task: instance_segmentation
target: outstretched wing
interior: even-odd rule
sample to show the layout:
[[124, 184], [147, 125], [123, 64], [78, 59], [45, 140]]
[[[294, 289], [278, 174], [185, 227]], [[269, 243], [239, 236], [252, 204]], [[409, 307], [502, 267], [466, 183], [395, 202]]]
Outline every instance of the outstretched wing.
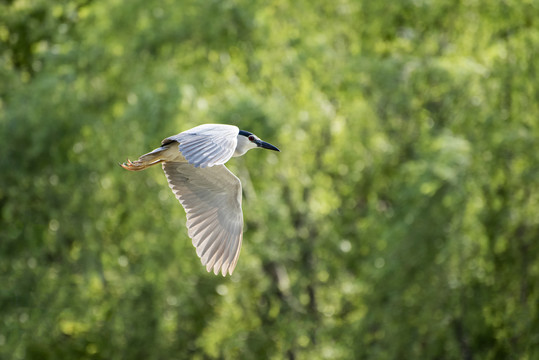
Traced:
[[170, 187], [186, 211], [188, 233], [196, 250], [197, 254], [208, 271], [213, 270], [216, 275], [220, 270], [224, 277], [227, 272], [231, 275], [238, 261], [242, 241], [243, 219], [241, 205], [241, 181], [223, 165], [218, 165], [205, 169], [197, 168], [188, 163], [170, 162], [164, 162], [163, 167]]
[[204, 124], [165, 139], [162, 142], [163, 145], [175, 141], [179, 143], [179, 150], [189, 163], [200, 168], [210, 167], [226, 163], [233, 155], [236, 147], [239, 130], [236, 126], [219, 124]]

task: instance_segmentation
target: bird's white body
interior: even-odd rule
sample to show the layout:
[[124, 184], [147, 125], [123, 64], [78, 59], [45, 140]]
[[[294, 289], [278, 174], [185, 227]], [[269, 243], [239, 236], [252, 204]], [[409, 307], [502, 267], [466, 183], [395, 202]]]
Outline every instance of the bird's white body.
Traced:
[[210, 271], [232, 274], [238, 260], [242, 241], [243, 219], [241, 207], [241, 181], [223, 165], [232, 157], [241, 156], [251, 149], [258, 147], [279, 151], [276, 147], [262, 141], [253, 134], [243, 131], [232, 125], [205, 124], [164, 139], [160, 147], [140, 157], [138, 161], [121, 164], [125, 169], [135, 171], [141, 170], [161, 162], [170, 187], [186, 211], [188, 233], [203, 264]]

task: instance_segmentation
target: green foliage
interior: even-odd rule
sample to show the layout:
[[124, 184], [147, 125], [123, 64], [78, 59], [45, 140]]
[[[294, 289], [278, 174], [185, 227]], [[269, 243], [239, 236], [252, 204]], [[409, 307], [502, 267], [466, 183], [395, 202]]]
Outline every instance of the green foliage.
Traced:
[[[163, 1], [13, 0], [0, 3], [0, 215], [0, 359], [229, 359], [244, 358], [299, 359], [535, 359], [539, 357], [539, 191], [539, 106], [537, 1], [333, 1]], [[280, 147], [281, 153], [253, 151], [228, 163], [244, 186], [244, 247], [234, 275], [226, 279], [208, 274], [200, 264], [184, 228], [184, 214], [157, 167], [140, 173], [126, 173], [116, 164], [152, 149], [164, 138], [202, 123], [233, 123]]]

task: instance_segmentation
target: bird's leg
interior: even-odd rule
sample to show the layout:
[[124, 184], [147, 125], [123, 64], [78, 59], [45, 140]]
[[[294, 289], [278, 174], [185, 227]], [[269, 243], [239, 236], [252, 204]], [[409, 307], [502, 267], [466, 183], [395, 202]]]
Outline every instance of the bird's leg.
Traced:
[[133, 162], [128, 159], [125, 163], [119, 165], [125, 169], [132, 171], [138, 171], [146, 169], [146, 168], [164, 161], [167, 161], [166, 152], [170, 146], [162, 146], [154, 150], [139, 157], [139, 159]]
[[127, 170], [132, 171], [138, 171], [146, 169], [148, 167], [164, 161], [160, 159], [150, 163], [138, 160], [132, 162], [128, 159], [125, 163], [119, 165], [122, 167]]

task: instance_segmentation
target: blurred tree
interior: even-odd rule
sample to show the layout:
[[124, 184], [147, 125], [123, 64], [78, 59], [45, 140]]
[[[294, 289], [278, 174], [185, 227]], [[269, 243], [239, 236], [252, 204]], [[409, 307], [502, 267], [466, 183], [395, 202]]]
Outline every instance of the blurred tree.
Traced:
[[[539, 173], [539, 82], [537, 78], [539, 32], [536, 1], [466, 2], [279, 1], [270, 3], [242, 0], [212, 1], [11, 1], [0, 2], [0, 136], [2, 143], [0, 186], [0, 359], [150, 359], [265, 358], [282, 359], [422, 358], [461, 359], [504, 358], [534, 359], [539, 357], [539, 194], [536, 183]], [[155, 147], [162, 138], [202, 123], [230, 123], [254, 132], [281, 148], [282, 153], [253, 152], [228, 164], [242, 180], [244, 191], [244, 247], [235, 274], [227, 279], [206, 273], [199, 263], [183, 225], [184, 215], [159, 168], [130, 175], [115, 164]]]

